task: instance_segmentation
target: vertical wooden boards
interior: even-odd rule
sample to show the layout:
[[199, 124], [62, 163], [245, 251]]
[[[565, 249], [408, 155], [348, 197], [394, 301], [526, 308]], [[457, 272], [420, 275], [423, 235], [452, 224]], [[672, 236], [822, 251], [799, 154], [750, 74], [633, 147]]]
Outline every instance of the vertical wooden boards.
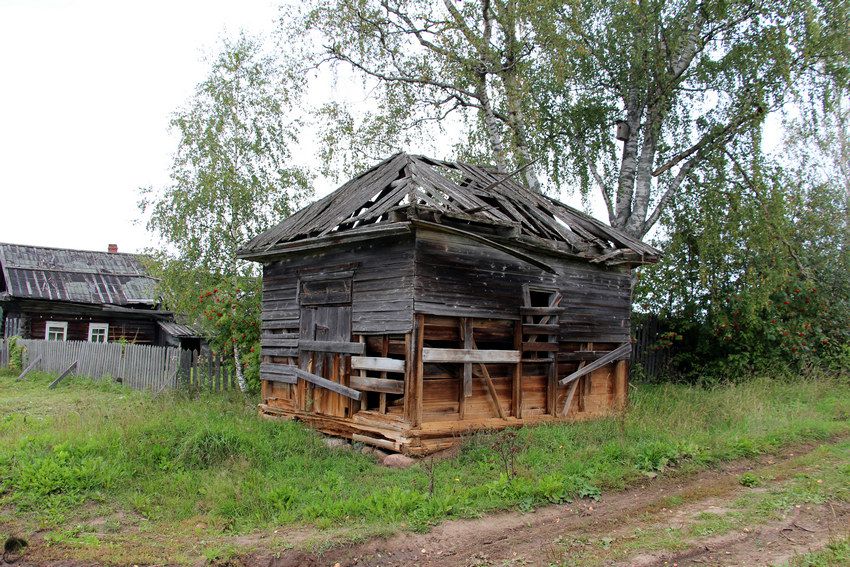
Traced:
[[[521, 359], [516, 364], [512, 384], [512, 405], [511, 412], [514, 417], [518, 418], [522, 418], [522, 402], [523, 380], [523, 364]], [[522, 328], [523, 320], [519, 320], [514, 323], [514, 350], [521, 350], [523, 335]]]
[[416, 370], [414, 379], [415, 385], [415, 402], [412, 423], [415, 428], [421, 426], [423, 415], [423, 398], [424, 376], [424, 366], [422, 354], [424, 343], [424, 315], [417, 313], [415, 321], [416, 343]]
[[[461, 318], [461, 327], [463, 331], [463, 348], [469, 350], [475, 348], [473, 336], [474, 330], [474, 319], [470, 318]], [[472, 396], [472, 363], [465, 362], [463, 372], [463, 398]]]

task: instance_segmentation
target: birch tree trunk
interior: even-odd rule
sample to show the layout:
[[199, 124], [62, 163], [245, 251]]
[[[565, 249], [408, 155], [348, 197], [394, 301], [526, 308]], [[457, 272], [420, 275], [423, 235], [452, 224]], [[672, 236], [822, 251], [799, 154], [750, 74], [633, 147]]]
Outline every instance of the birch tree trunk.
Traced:
[[237, 343], [233, 343], [233, 354], [235, 367], [237, 378], [238, 385], [240, 389], [243, 393], [247, 391], [247, 384], [245, 380], [240, 358], [240, 354], [239, 349]]

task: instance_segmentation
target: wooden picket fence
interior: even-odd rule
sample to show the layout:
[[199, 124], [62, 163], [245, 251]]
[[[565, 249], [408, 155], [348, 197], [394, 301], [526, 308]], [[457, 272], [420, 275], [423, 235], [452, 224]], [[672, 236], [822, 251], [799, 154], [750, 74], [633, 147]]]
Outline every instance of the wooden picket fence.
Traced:
[[9, 339], [0, 338], [0, 368], [8, 368], [10, 364], [10, 343]]
[[[237, 389], [238, 385], [229, 358], [215, 355], [202, 355], [196, 351], [181, 350], [175, 347], [113, 343], [94, 343], [78, 341], [54, 341], [17, 339], [20, 346], [24, 347], [23, 365], [25, 370], [37, 370], [61, 375], [65, 373], [93, 378], [114, 380], [134, 389], [158, 392], [166, 389], [183, 388], [195, 390], [223, 391]], [[9, 367], [9, 340], [5, 339], [0, 342], [0, 367]]]

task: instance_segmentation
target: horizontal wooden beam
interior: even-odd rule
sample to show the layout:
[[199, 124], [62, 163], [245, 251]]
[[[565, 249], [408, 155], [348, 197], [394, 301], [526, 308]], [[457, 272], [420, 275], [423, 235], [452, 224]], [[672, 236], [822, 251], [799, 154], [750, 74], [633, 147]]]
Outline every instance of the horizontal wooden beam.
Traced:
[[294, 372], [297, 377], [318, 386], [332, 391], [357, 401], [361, 400], [361, 393], [358, 391], [338, 383], [298, 368], [294, 368]]
[[623, 343], [617, 348], [580, 369], [565, 377], [559, 381], [559, 385], [565, 385], [595, 370], [604, 366], [609, 363], [619, 359], [623, 355], [631, 352], [631, 343]]
[[559, 344], [555, 342], [522, 342], [522, 348], [523, 352], [557, 352], [559, 349]]
[[294, 366], [285, 364], [265, 363], [261, 363], [260, 370], [261, 379], [269, 381], [291, 384], [297, 384], [297, 379], [294, 372]]
[[391, 440], [384, 439], [380, 439], [357, 433], [352, 434], [352, 441], [371, 445], [392, 451], [399, 451], [400, 447], [399, 443]]
[[298, 346], [298, 339], [263, 337], [261, 339], [261, 347], [281, 347], [294, 348]]
[[297, 343], [300, 350], [319, 352], [328, 352], [348, 354], [363, 354], [365, 351], [365, 343], [324, 341], [314, 341], [302, 340]]
[[522, 329], [523, 333], [527, 335], [547, 335], [558, 334], [560, 331], [560, 326], [557, 324], [523, 324]]
[[439, 362], [448, 363], [516, 363], [520, 361], [521, 357], [521, 352], [516, 350], [489, 350], [433, 348], [423, 347], [423, 362], [429, 363], [430, 362], [435, 363]]
[[[610, 350], [600, 351], [602, 350], [591, 350], [583, 351], [564, 352], [560, 352], [558, 355], [558, 360], [564, 362], [587, 361], [593, 361], [611, 352]], [[624, 353], [619, 359], [629, 358], [629, 353]]]
[[382, 357], [353, 356], [351, 359], [351, 369], [393, 372], [401, 373], [405, 372], [405, 360]]
[[350, 378], [350, 387], [357, 390], [397, 394], [404, 394], [404, 382], [401, 380], [383, 379], [353, 375]]

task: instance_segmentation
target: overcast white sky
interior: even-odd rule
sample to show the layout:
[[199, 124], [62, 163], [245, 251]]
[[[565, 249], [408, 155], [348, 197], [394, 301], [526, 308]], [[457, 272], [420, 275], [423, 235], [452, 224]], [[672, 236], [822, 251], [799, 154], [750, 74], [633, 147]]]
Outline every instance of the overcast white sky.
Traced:
[[[101, 0], [0, 0], [0, 241], [105, 251], [108, 243], [118, 243], [120, 251], [133, 252], [155, 244], [138, 222], [138, 187], [165, 185], [176, 139], [167, 132], [170, 114], [190, 97], [195, 85], [207, 75], [202, 55], [214, 52], [220, 36], [245, 31], [268, 35], [275, 26], [281, 0], [154, 0], [132, 3]], [[561, 195], [561, 199], [581, 208], [579, 195]], [[320, 180], [317, 197], [334, 188]], [[592, 204], [599, 217], [604, 209], [600, 202]], [[320, 84], [318, 89], [334, 89], [331, 84]], [[299, 153], [310, 153], [306, 146]]]
[[207, 67], [200, 61], [204, 52], [212, 50], [223, 31], [234, 33], [241, 28], [254, 32], [270, 31], [278, 14], [279, 2], [268, 0], [194, 0], [137, 2], [50, 0], [0, 0], [0, 242], [102, 250], [114, 241], [122, 251], [137, 251], [151, 243], [143, 227], [136, 225], [138, 186], [165, 184], [175, 140], [166, 132], [170, 113], [189, 98], [196, 83], [204, 78]]

